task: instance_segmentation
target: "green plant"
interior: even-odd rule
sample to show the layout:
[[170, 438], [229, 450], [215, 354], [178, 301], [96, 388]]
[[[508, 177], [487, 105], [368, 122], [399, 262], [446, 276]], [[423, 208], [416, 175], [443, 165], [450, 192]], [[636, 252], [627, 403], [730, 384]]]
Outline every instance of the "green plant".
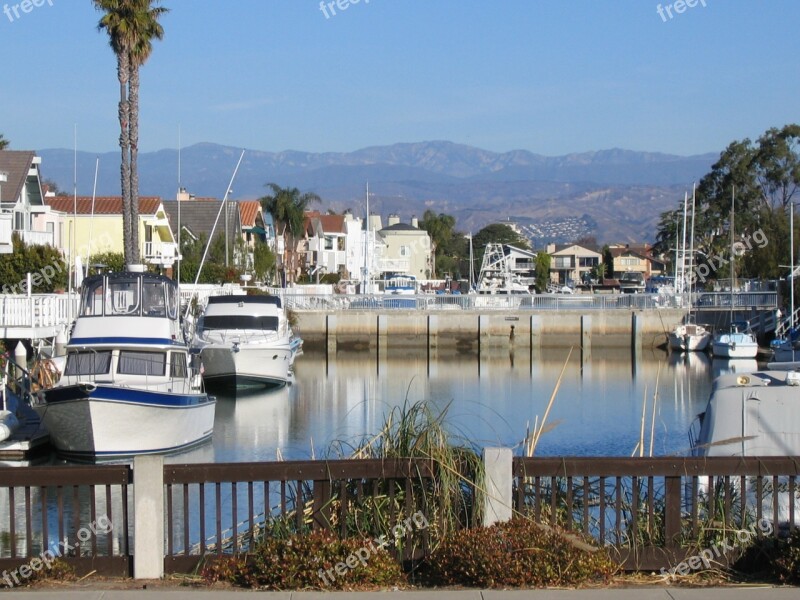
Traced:
[[318, 530], [305, 535], [294, 535], [287, 538], [268, 538], [259, 543], [250, 555], [225, 557], [204, 565], [202, 576], [207, 582], [226, 581], [240, 586], [271, 590], [318, 589], [334, 590], [385, 587], [404, 585], [405, 581], [399, 565], [386, 550], [376, 546], [371, 539], [356, 537], [343, 539], [326, 530]]
[[507, 586], [522, 587], [535, 587], [559, 585], [578, 585], [594, 582], [607, 582], [618, 569], [604, 549], [586, 550], [573, 542], [574, 535], [537, 524], [526, 518], [517, 518], [508, 522], [497, 523], [487, 528], [466, 529], [451, 533], [427, 561], [427, 574], [431, 583], [446, 585], [460, 585], [495, 588]]

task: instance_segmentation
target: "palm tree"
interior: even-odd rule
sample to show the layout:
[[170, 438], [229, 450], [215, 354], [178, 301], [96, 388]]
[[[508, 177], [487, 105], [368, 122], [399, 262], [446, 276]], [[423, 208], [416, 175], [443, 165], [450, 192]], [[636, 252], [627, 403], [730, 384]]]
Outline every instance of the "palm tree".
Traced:
[[117, 73], [120, 86], [120, 99], [118, 109], [118, 117], [120, 125], [121, 171], [121, 182], [123, 206], [123, 230], [125, 259], [128, 264], [139, 262], [138, 225], [138, 173], [137, 168], [138, 146], [138, 109], [139, 67], [146, 61], [152, 49], [151, 40], [163, 38], [163, 28], [156, 20], [169, 9], [152, 5], [160, 0], [93, 0], [96, 9], [104, 13], [98, 24], [98, 30], [105, 30], [109, 37], [109, 42], [117, 58]]
[[302, 233], [305, 221], [305, 212], [311, 203], [322, 201], [318, 195], [310, 192], [302, 193], [296, 188], [282, 188], [273, 182], [266, 185], [272, 190], [272, 194], [264, 196], [260, 200], [263, 210], [271, 214], [274, 221], [276, 233], [280, 230], [285, 240], [284, 258], [282, 257], [283, 267], [286, 281], [295, 281], [297, 273], [296, 247], [298, 238]]
[[0, 134], [0, 150], [4, 150], [5, 149], [9, 146], [10, 142], [4, 138], [3, 134]]

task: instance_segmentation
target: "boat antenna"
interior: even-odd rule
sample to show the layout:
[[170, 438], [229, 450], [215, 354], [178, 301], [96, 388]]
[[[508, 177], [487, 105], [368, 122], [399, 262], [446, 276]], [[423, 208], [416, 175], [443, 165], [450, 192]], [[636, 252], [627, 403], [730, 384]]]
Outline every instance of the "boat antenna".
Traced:
[[[71, 299], [73, 288], [73, 265], [75, 258], [75, 240], [77, 212], [77, 124], [74, 124], [73, 139], [74, 160], [73, 161], [73, 217], [70, 229], [70, 247], [68, 273], [68, 294]], [[70, 301], [70, 318], [72, 318], [72, 309], [73, 303]]]
[[[206, 258], [213, 239], [214, 233], [223, 209], [226, 205], [228, 197], [231, 191], [233, 183], [243, 158], [245, 151], [242, 150], [241, 154], [229, 183], [217, 214], [198, 269], [194, 283], [195, 290]], [[196, 291], [195, 291], [189, 301], [186, 309], [185, 318], [188, 317], [189, 311], [191, 307], [191, 300], [194, 299]]]
[[97, 183], [99, 167], [99, 157], [96, 157], [96, 165], [94, 179], [92, 196], [91, 213], [89, 236], [86, 253], [86, 264], [87, 274], [90, 261], [90, 255], [93, 233], [93, 229], [95, 206]]
[[177, 181], [178, 185], [177, 208], [177, 231], [176, 276], [179, 288], [180, 288], [181, 276], [181, 220], [181, 193], [182, 189], [181, 182], [181, 128], [179, 123], [178, 128], [178, 176]]

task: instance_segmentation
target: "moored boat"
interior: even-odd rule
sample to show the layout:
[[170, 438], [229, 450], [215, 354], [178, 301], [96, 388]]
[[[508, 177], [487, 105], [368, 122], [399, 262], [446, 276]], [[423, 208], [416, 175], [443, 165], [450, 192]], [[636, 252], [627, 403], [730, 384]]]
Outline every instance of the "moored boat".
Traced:
[[75, 458], [119, 458], [140, 454], [178, 451], [205, 441], [212, 436], [216, 401], [204, 392], [198, 361], [190, 360], [189, 347], [183, 340], [179, 324], [179, 297], [177, 283], [163, 276], [136, 271], [95, 275], [84, 280], [81, 293], [81, 305], [67, 349], [64, 372], [54, 386], [39, 393], [34, 407], [50, 434], [51, 442], [61, 454]]
[[197, 323], [191, 348], [202, 357], [205, 381], [209, 384], [233, 385], [237, 387], [258, 386], [282, 386], [290, 382], [292, 365], [303, 341], [294, 335], [279, 297], [262, 295], [238, 296], [211, 296]]

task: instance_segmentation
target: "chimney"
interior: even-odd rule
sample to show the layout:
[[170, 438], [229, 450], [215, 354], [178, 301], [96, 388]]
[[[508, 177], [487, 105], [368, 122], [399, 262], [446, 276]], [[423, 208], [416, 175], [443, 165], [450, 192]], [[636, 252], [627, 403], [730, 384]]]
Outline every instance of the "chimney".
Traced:
[[418, 218], [415, 216], [417, 215], [413, 215], [411, 219], [411, 226], [417, 228], [419, 228]]
[[388, 218], [388, 222], [387, 226], [390, 227], [393, 225], [397, 224], [401, 221], [400, 220], [398, 215], [393, 213], [394, 214], [390, 214]]
[[369, 217], [369, 229], [372, 231], [378, 231], [382, 229], [382, 223], [381, 216], [372, 214]]
[[177, 200], [180, 201], [186, 201], [190, 200], [190, 195], [187, 191], [186, 188], [181, 187], [178, 192], [177, 196]]

